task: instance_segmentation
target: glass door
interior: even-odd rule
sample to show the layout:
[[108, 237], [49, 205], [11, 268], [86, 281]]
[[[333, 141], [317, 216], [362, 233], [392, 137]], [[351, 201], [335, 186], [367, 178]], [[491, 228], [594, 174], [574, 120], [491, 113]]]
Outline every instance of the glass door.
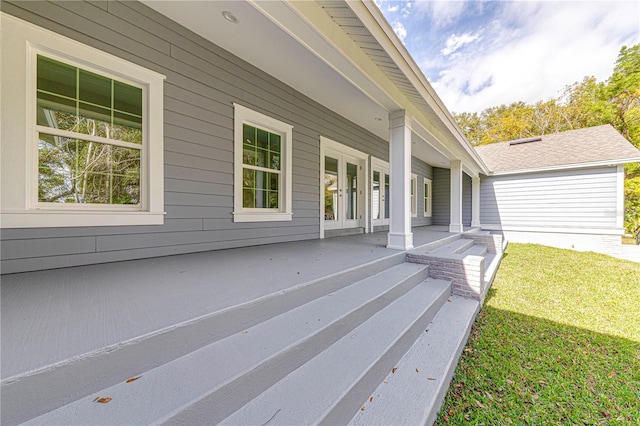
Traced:
[[324, 213], [325, 229], [336, 229], [351, 228], [360, 226], [362, 216], [361, 207], [362, 202], [361, 183], [361, 160], [333, 150], [326, 149], [324, 157]]
[[390, 187], [389, 168], [388, 164], [374, 158], [372, 161], [372, 190], [371, 194], [372, 210], [372, 222], [373, 226], [377, 226], [388, 225], [389, 221], [389, 217]]

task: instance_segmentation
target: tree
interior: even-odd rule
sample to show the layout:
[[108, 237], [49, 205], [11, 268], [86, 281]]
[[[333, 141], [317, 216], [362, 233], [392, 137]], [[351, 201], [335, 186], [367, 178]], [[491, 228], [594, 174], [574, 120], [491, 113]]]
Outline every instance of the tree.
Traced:
[[[640, 45], [621, 48], [612, 74], [606, 82], [598, 82], [595, 77], [589, 76], [580, 81], [566, 86], [558, 98], [538, 102], [532, 105], [521, 102], [487, 108], [479, 114], [465, 112], [454, 115], [464, 133], [473, 145], [480, 145], [541, 135], [606, 124], [610, 124], [640, 150]], [[625, 166], [626, 173], [625, 184], [625, 227], [629, 233], [640, 228], [640, 163], [630, 163]]]

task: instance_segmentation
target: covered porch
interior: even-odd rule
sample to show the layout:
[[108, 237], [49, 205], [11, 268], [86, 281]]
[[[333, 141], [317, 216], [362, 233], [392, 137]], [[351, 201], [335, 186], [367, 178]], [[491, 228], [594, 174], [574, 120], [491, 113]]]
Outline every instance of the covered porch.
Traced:
[[[378, 232], [323, 240], [300, 241], [218, 251], [6, 275], [2, 279], [2, 371], [3, 423], [14, 424], [56, 409], [114, 384], [129, 376], [157, 368], [165, 368], [171, 361], [197, 352], [200, 348], [289, 312], [294, 312], [301, 306], [329, 297], [358, 283], [366, 288], [370, 287], [365, 281], [398, 268], [417, 268], [421, 278], [410, 278], [416, 283], [428, 276], [429, 266], [405, 263], [407, 252], [386, 248], [387, 232]], [[460, 233], [450, 233], [445, 225], [413, 228], [414, 241], [424, 252], [459, 253], [473, 245], [473, 240], [463, 246]], [[424, 286], [443, 286], [443, 297], [452, 296], [450, 282], [428, 278]], [[460, 299], [463, 305], [470, 307], [471, 321], [479, 304], [468, 299]], [[340, 305], [336, 297], [335, 303], [330, 300], [324, 309], [331, 310]], [[425, 299], [417, 305], [431, 306], [431, 302]]]

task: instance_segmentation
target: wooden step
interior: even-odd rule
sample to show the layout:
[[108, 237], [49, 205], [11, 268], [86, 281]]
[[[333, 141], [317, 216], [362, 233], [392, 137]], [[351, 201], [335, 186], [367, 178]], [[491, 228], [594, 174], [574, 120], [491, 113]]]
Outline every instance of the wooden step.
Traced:
[[355, 425], [430, 425], [434, 423], [448, 389], [460, 356], [468, 339], [471, 328], [480, 306], [477, 301], [456, 296], [451, 296], [427, 328], [397, 364], [397, 370], [393, 373], [388, 374], [371, 395], [364, 398], [361, 403], [362, 409], [356, 411], [349, 424]]
[[[357, 327], [381, 309], [413, 289], [428, 276], [427, 266], [402, 263], [273, 317], [221, 339], [174, 360], [147, 371], [140, 370], [119, 378], [116, 385], [106, 388], [31, 420], [28, 424], [145, 424], [166, 422], [172, 419], [180, 423], [217, 423], [241, 407], [270, 386], [339, 340], [344, 334]], [[202, 411], [201, 407], [206, 408], [207, 417], [196, 421], [189, 420], [191, 415]], [[113, 398], [108, 404], [97, 404], [92, 401], [97, 397]], [[134, 376], [141, 376], [138, 380], [126, 384], [125, 379]], [[170, 342], [164, 342], [164, 346], [171, 346]], [[232, 329], [235, 324], [226, 324]]]
[[[448, 282], [430, 279], [420, 284], [376, 314], [321, 353], [274, 385], [221, 423], [226, 424], [263, 424], [271, 419], [271, 424], [345, 424], [359, 408], [363, 399], [367, 398], [408, 349], [424, 331], [450, 295], [450, 286]], [[179, 417], [175, 423], [202, 423], [214, 409], [210, 407], [203, 407], [199, 416]]]

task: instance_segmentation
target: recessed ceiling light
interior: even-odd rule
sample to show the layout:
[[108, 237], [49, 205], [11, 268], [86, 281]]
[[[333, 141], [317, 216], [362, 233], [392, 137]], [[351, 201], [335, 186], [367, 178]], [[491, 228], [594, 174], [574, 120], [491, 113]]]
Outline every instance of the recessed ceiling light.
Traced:
[[229, 11], [223, 11], [222, 14], [223, 17], [228, 21], [235, 24], [239, 23], [239, 21], [237, 17], [231, 12]]

